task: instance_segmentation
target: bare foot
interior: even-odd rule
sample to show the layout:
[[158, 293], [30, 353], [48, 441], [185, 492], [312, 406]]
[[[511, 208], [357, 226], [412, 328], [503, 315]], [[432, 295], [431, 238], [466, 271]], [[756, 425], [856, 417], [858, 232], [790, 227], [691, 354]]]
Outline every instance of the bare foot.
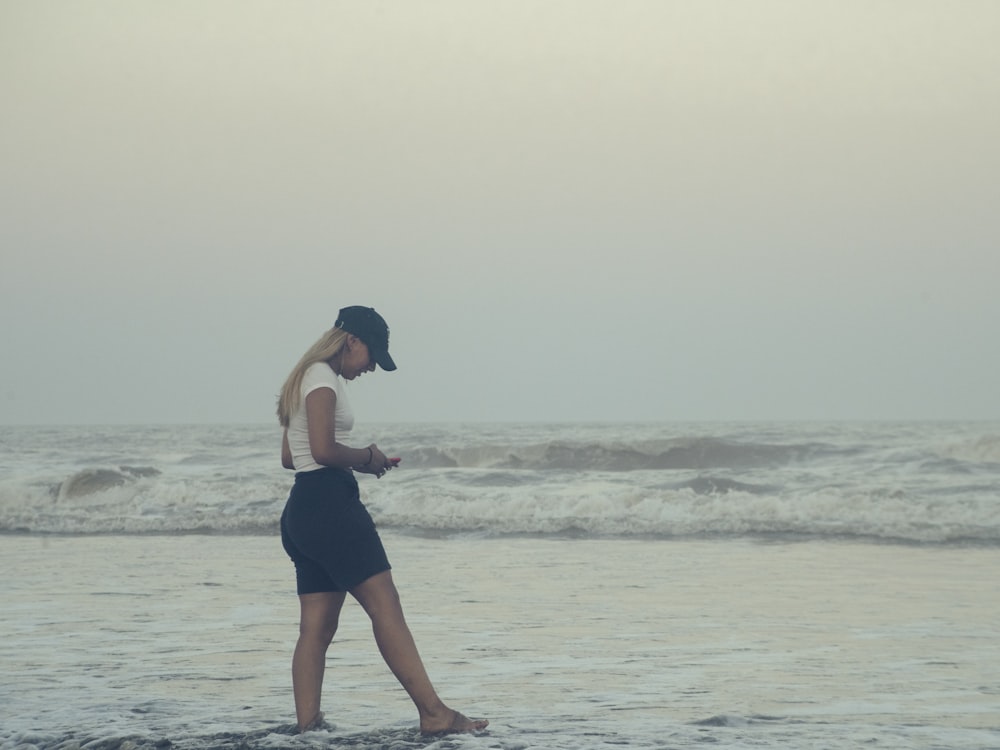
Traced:
[[451, 710], [450, 716], [446, 715], [443, 721], [436, 721], [429, 719], [421, 721], [421, 734], [426, 735], [434, 735], [477, 732], [485, 729], [489, 723], [487, 719], [470, 719], [459, 712]]
[[324, 714], [321, 710], [309, 723], [299, 729], [300, 733], [311, 731], [322, 727], [324, 723]]

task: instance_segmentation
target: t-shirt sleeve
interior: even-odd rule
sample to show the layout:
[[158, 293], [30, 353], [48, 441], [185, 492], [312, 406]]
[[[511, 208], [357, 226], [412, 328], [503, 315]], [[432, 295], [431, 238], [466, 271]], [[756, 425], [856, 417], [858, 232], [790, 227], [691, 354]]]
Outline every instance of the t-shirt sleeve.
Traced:
[[301, 395], [303, 399], [310, 393], [318, 388], [327, 387], [337, 393], [337, 377], [328, 365], [322, 362], [312, 364], [307, 370], [303, 377], [301, 388]]

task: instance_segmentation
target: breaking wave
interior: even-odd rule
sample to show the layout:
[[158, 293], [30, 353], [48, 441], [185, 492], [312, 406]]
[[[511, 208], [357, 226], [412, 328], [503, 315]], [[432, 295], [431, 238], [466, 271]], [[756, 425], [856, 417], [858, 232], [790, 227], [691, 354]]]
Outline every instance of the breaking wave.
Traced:
[[[361, 477], [363, 497], [380, 527], [424, 534], [525, 534], [653, 537], [762, 535], [865, 538], [923, 543], [1000, 543], [1000, 435], [994, 430], [971, 430], [964, 426], [911, 426], [884, 428], [833, 425], [814, 428], [787, 426], [686, 434], [663, 426], [440, 426], [392, 427], [378, 444], [392, 444], [404, 464], [383, 480]], [[275, 429], [210, 426], [183, 428], [110, 428], [82, 435], [50, 430], [15, 436], [6, 443], [20, 449], [0, 476], [0, 533], [81, 534], [160, 534], [183, 533], [274, 534], [292, 477], [277, 466]], [[60, 465], [34, 457], [65, 454], [65, 445], [80, 445], [79, 454], [66, 455]]]

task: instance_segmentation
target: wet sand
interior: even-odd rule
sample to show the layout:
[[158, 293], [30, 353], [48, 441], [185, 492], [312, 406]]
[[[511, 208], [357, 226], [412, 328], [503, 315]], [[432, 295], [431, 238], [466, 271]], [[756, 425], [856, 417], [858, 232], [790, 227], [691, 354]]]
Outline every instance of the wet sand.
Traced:
[[[466, 713], [491, 719], [488, 737], [455, 739], [450, 746], [588, 748], [619, 741], [634, 747], [695, 746], [706, 740], [781, 746], [824, 741], [835, 749], [878, 738], [881, 747], [919, 747], [922, 737], [960, 747], [1000, 745], [1000, 550], [836, 542], [681, 541], [423, 538], [383, 533], [405, 610], [432, 678], [445, 700]], [[136, 737], [138, 743], [168, 740], [176, 746], [226, 745], [275, 746], [293, 721], [289, 665], [298, 622], [291, 567], [275, 537], [190, 536], [66, 537], [10, 536], [0, 537], [0, 664], [0, 747], [54, 747], [69, 741]], [[376, 652], [366, 617], [357, 605], [347, 606], [329, 660], [323, 708], [337, 738], [356, 737], [355, 747], [426, 747], [413, 737], [416, 714]], [[330, 733], [278, 742], [330, 744]]]

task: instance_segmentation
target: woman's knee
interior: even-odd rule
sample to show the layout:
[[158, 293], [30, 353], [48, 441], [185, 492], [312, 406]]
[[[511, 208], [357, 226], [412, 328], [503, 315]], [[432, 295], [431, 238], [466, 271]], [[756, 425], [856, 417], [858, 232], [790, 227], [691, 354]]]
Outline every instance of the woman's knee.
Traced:
[[327, 644], [332, 640], [337, 630], [341, 608], [344, 600], [343, 593], [330, 593], [306, 595], [301, 596], [300, 637]]
[[338, 617], [331, 620], [319, 620], [312, 618], [304, 618], [300, 620], [299, 633], [301, 638], [328, 645], [333, 639], [337, 630], [338, 624]]

